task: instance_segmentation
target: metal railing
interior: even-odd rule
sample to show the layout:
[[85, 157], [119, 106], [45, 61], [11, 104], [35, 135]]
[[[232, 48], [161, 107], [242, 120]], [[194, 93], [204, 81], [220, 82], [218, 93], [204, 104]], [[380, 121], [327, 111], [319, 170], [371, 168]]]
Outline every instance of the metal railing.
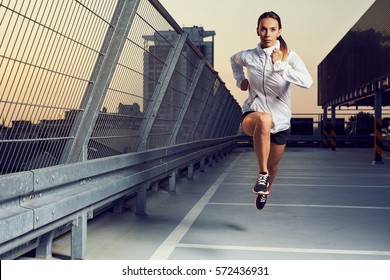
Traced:
[[[1, 211], [0, 218], [0, 259], [14, 258], [33, 249], [37, 249], [36, 256], [46, 258], [51, 256], [51, 242], [57, 229], [72, 222], [72, 259], [84, 259], [86, 252], [86, 242], [87, 219], [93, 218], [95, 211], [102, 207], [118, 201], [122, 201], [131, 195], [135, 195], [136, 201], [136, 213], [143, 215], [146, 210], [146, 193], [150, 188], [151, 184], [162, 178], [169, 178], [170, 182], [168, 192], [175, 192], [175, 182], [178, 170], [187, 168], [190, 175], [193, 171], [194, 165], [199, 163], [199, 169], [204, 170], [206, 162], [210, 165], [227, 154], [236, 146], [237, 138], [234, 136], [227, 138], [205, 140], [142, 152], [115, 156], [76, 163], [45, 168], [13, 174], [3, 175], [0, 186], [3, 192], [0, 202]], [[44, 236], [48, 234], [52, 236], [49, 241]]]
[[194, 163], [203, 164], [229, 152], [234, 146], [241, 116], [240, 107], [216, 72], [210, 65], [196, 46], [157, 0], [112, 0], [98, 1], [76, 0], [52, 1], [39, 0], [31, 1], [0, 0], [0, 107], [1, 115], [0, 136], [0, 258], [13, 258], [35, 248], [38, 256], [50, 256], [50, 246], [55, 230], [70, 223], [72, 224], [72, 258], [83, 258], [85, 254], [86, 220], [92, 217], [95, 209], [131, 194], [137, 194], [139, 213], [145, 207], [144, 194], [149, 183], [163, 176], [173, 177], [178, 168], [192, 168]]

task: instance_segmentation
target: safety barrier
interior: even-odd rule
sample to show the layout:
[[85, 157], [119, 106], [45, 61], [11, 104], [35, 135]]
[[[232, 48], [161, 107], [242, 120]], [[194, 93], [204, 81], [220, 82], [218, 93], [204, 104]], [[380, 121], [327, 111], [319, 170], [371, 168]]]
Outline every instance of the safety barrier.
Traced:
[[3, 175], [0, 186], [3, 191], [0, 200], [0, 206], [2, 210], [0, 216], [0, 253], [1, 259], [14, 257], [26, 251], [40, 247], [45, 249], [43, 254], [37, 251], [37, 257], [51, 257], [51, 252], [47, 247], [51, 247], [51, 241], [43, 238], [46, 234], [69, 223], [73, 223], [72, 234], [72, 244], [79, 244], [72, 247], [72, 259], [83, 259], [85, 255], [86, 234], [77, 234], [77, 232], [87, 232], [87, 225], [86, 220], [92, 218], [96, 209], [116, 201], [124, 200], [129, 195], [136, 194], [137, 204], [136, 214], [145, 214], [146, 204], [146, 194], [149, 184], [161, 178], [170, 176], [169, 192], [175, 192], [175, 176], [179, 169], [188, 168], [192, 170], [195, 163], [199, 163], [201, 170], [208, 163], [227, 155], [237, 145], [237, 137], [229, 137], [220, 139], [206, 140], [131, 154], [123, 155], [60, 166], [56, 166], [24, 172], [17, 175], [13, 174]]

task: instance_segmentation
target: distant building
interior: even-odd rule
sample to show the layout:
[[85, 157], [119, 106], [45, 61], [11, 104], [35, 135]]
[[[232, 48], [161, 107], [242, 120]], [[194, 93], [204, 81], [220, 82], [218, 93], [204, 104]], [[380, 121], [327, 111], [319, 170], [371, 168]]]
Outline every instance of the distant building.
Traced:
[[[372, 5], [344, 36], [318, 66], [318, 105], [324, 108], [331, 106], [373, 106], [374, 102], [374, 95], [370, 93], [371, 89], [364, 86], [381, 77], [390, 74], [390, 0], [376, 0]], [[383, 105], [390, 105], [390, 95], [383, 95]]]
[[[216, 35], [215, 31], [207, 31], [202, 28], [204, 27], [193, 26], [195, 27], [184, 27], [183, 30], [187, 33], [189, 34], [189, 39], [194, 43], [204, 56], [210, 64], [210, 65], [214, 67], [214, 36]], [[205, 38], [208, 38], [211, 37], [211, 41], [205, 41]]]
[[141, 115], [140, 108], [139, 104], [137, 103], [129, 104], [125, 104], [119, 103], [118, 108], [118, 114], [123, 115], [125, 115], [133, 117], [138, 117]]

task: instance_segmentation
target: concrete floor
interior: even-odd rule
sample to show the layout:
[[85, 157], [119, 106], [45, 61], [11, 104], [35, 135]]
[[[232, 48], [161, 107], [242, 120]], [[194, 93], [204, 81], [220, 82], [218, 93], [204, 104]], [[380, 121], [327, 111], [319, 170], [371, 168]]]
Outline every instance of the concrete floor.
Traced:
[[[259, 212], [253, 205], [254, 196], [251, 191], [257, 172], [255, 153], [250, 148], [238, 148], [232, 153], [203, 172], [196, 171], [193, 180], [184, 178], [177, 180], [177, 193], [169, 193], [163, 190], [149, 192], [147, 202], [147, 216], [137, 216], [129, 207], [122, 214], [104, 213], [88, 222], [87, 260], [165, 260], [221, 260], [225, 259], [238, 260], [356, 260], [361, 259], [390, 260], [390, 157], [384, 153], [384, 165], [372, 165], [373, 149], [343, 148], [333, 151], [320, 148], [308, 148], [288, 147], [280, 164], [279, 174], [274, 183], [271, 194], [264, 209]], [[70, 236], [66, 234], [54, 241], [53, 252], [55, 257], [70, 258]]]

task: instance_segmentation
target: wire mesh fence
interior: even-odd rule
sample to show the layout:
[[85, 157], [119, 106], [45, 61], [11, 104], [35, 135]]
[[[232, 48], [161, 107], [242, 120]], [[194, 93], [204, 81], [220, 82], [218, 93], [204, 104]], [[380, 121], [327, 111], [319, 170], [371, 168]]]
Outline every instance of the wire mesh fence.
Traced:
[[71, 131], [76, 115], [82, 113], [80, 105], [84, 92], [90, 81], [91, 72], [97, 59], [102, 41], [109, 26], [108, 20], [112, 15], [114, 3], [105, 1], [98, 5], [92, 1], [85, 3], [78, 1], [2, 1], [0, 5], [1, 38], [0, 51], [0, 89], [1, 95], [0, 106], [2, 123], [0, 130], [1, 173], [7, 173], [33, 169], [58, 164], [65, 143], [72, 137]]
[[57, 1], [40, 0], [28, 1], [2, 0], [0, 4], [0, 107], [1, 114], [0, 135], [0, 174], [13, 173], [77, 161], [93, 159], [157, 148], [175, 144], [236, 134], [239, 126], [240, 108], [212, 67], [204, 60], [204, 56], [157, 0], [122, 1], [116, 0], [94, 1], [69, 0]]

